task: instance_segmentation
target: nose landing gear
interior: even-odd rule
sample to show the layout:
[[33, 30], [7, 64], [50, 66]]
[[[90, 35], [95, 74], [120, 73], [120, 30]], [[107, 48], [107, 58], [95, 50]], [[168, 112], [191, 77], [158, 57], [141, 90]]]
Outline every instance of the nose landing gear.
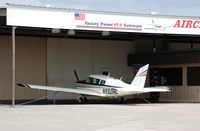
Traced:
[[126, 103], [126, 98], [122, 97], [119, 98], [119, 103], [121, 104]]

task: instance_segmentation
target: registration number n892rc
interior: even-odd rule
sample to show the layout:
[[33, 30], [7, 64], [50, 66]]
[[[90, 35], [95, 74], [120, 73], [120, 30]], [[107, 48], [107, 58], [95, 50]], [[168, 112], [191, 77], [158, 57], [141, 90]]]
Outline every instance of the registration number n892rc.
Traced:
[[118, 94], [118, 90], [114, 88], [103, 88], [103, 89], [102, 93], [107, 94]]

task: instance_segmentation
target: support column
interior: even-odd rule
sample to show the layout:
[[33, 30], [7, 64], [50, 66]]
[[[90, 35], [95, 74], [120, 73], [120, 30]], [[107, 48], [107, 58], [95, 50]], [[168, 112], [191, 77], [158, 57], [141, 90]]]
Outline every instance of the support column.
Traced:
[[15, 29], [18, 28], [13, 26], [12, 29], [12, 107], [16, 106], [15, 105], [15, 85], [16, 87], [15, 78], [16, 73], [15, 70], [15, 56], [16, 58], [15, 53]]

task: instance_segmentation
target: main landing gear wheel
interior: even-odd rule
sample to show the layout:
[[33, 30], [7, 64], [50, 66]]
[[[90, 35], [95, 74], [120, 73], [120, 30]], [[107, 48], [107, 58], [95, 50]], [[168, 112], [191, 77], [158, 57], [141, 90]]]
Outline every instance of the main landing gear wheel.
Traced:
[[86, 103], [88, 102], [86, 101], [88, 101], [86, 96], [82, 96], [78, 98], [78, 102], [83, 104]]

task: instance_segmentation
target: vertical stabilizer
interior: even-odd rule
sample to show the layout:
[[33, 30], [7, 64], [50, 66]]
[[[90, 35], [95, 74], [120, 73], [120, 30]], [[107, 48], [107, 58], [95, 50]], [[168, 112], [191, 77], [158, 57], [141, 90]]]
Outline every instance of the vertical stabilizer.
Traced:
[[140, 68], [135, 77], [130, 85], [131, 88], [134, 88], [134, 90], [143, 90], [145, 83], [146, 79], [149, 66], [149, 64], [146, 65]]

